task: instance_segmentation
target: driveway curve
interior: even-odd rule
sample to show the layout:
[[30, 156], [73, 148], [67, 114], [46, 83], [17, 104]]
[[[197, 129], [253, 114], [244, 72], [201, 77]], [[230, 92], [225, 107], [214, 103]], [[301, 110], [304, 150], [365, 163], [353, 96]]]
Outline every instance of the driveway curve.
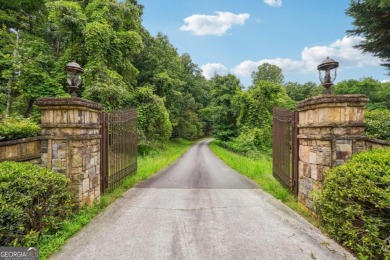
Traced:
[[69, 240], [67, 244], [55, 255], [50, 259], [204, 259], [355, 259], [352, 255], [332, 240], [325, 236], [316, 228], [283, 204], [260, 189], [255, 183], [231, 169], [215, 156], [208, 147], [209, 139], [194, 145], [178, 160], [172, 165], [131, 189], [122, 197], [108, 207], [82, 230]]

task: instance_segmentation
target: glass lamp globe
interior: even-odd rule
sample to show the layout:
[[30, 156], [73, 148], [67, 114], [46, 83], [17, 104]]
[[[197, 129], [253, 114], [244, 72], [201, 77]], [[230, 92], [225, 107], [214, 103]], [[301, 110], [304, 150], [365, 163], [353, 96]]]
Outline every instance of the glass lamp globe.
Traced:
[[337, 68], [339, 67], [339, 63], [336, 61], [327, 57], [317, 68], [319, 72], [319, 78], [321, 82], [325, 89], [323, 94], [331, 94], [330, 88], [333, 84], [334, 80], [336, 79], [337, 73]]
[[83, 70], [79, 64], [77, 62], [73, 61], [74, 62], [68, 63], [65, 67], [65, 69], [67, 73], [67, 77], [66, 78], [68, 84], [71, 91], [71, 96], [73, 97], [77, 97], [76, 89], [77, 90], [78, 89], [82, 82], [82, 78], [81, 76], [83, 72]]

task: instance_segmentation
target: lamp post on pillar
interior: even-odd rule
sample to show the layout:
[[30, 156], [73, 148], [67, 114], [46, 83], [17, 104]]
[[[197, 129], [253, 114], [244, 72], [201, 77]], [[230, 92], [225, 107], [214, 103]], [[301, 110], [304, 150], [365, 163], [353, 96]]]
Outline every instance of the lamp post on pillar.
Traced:
[[339, 67], [339, 63], [336, 61], [327, 57], [327, 59], [322, 62], [317, 68], [319, 72], [319, 78], [322, 84], [325, 89], [323, 93], [324, 94], [331, 94], [331, 92], [330, 88], [333, 84], [334, 80], [336, 79], [337, 73], [337, 68]]
[[69, 85], [70, 90], [72, 98], [73, 97], [77, 97], [77, 95], [76, 91], [79, 87], [81, 85], [82, 79], [81, 74], [83, 73], [83, 69], [81, 67], [77, 62], [74, 61], [69, 63], [65, 66], [65, 70], [67, 73], [67, 82]]

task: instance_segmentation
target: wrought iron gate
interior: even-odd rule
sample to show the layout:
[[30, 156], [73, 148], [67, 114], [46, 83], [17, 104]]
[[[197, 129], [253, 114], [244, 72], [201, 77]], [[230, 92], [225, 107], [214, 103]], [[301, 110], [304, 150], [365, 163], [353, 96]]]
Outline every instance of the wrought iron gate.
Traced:
[[273, 110], [273, 176], [277, 179], [286, 187], [291, 190], [294, 194], [298, 195], [298, 141], [297, 137], [298, 131], [297, 125], [299, 120], [297, 111], [292, 112], [292, 111], [275, 108]]
[[121, 110], [110, 112], [111, 113], [102, 112], [101, 118], [102, 123], [101, 132], [102, 137], [101, 142], [101, 192], [104, 193], [114, 189], [120, 185], [125, 177], [135, 173], [137, 169], [137, 115], [135, 109], [129, 109], [127, 110]]

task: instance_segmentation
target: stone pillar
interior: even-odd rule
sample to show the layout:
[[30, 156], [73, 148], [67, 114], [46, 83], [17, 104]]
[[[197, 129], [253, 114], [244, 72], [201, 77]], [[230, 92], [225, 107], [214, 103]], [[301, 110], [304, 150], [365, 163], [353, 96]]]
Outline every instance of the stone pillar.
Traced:
[[70, 188], [74, 196], [75, 203], [81, 206], [85, 204], [90, 204], [100, 197], [100, 142], [101, 138], [100, 131], [101, 126], [100, 121], [102, 107], [100, 104], [79, 98], [40, 98], [35, 103], [39, 108], [41, 112], [41, 121], [42, 135], [48, 140], [41, 143], [41, 152], [42, 166], [65, 175], [70, 178], [71, 182]]
[[365, 149], [364, 125], [364, 107], [368, 100], [362, 95], [324, 95], [311, 98], [300, 102], [297, 107], [299, 112], [299, 132], [298, 136], [299, 142], [299, 182], [298, 201], [311, 210], [314, 210], [311, 192], [321, 189], [326, 171], [332, 167], [342, 164], [347, 160], [355, 153]]

